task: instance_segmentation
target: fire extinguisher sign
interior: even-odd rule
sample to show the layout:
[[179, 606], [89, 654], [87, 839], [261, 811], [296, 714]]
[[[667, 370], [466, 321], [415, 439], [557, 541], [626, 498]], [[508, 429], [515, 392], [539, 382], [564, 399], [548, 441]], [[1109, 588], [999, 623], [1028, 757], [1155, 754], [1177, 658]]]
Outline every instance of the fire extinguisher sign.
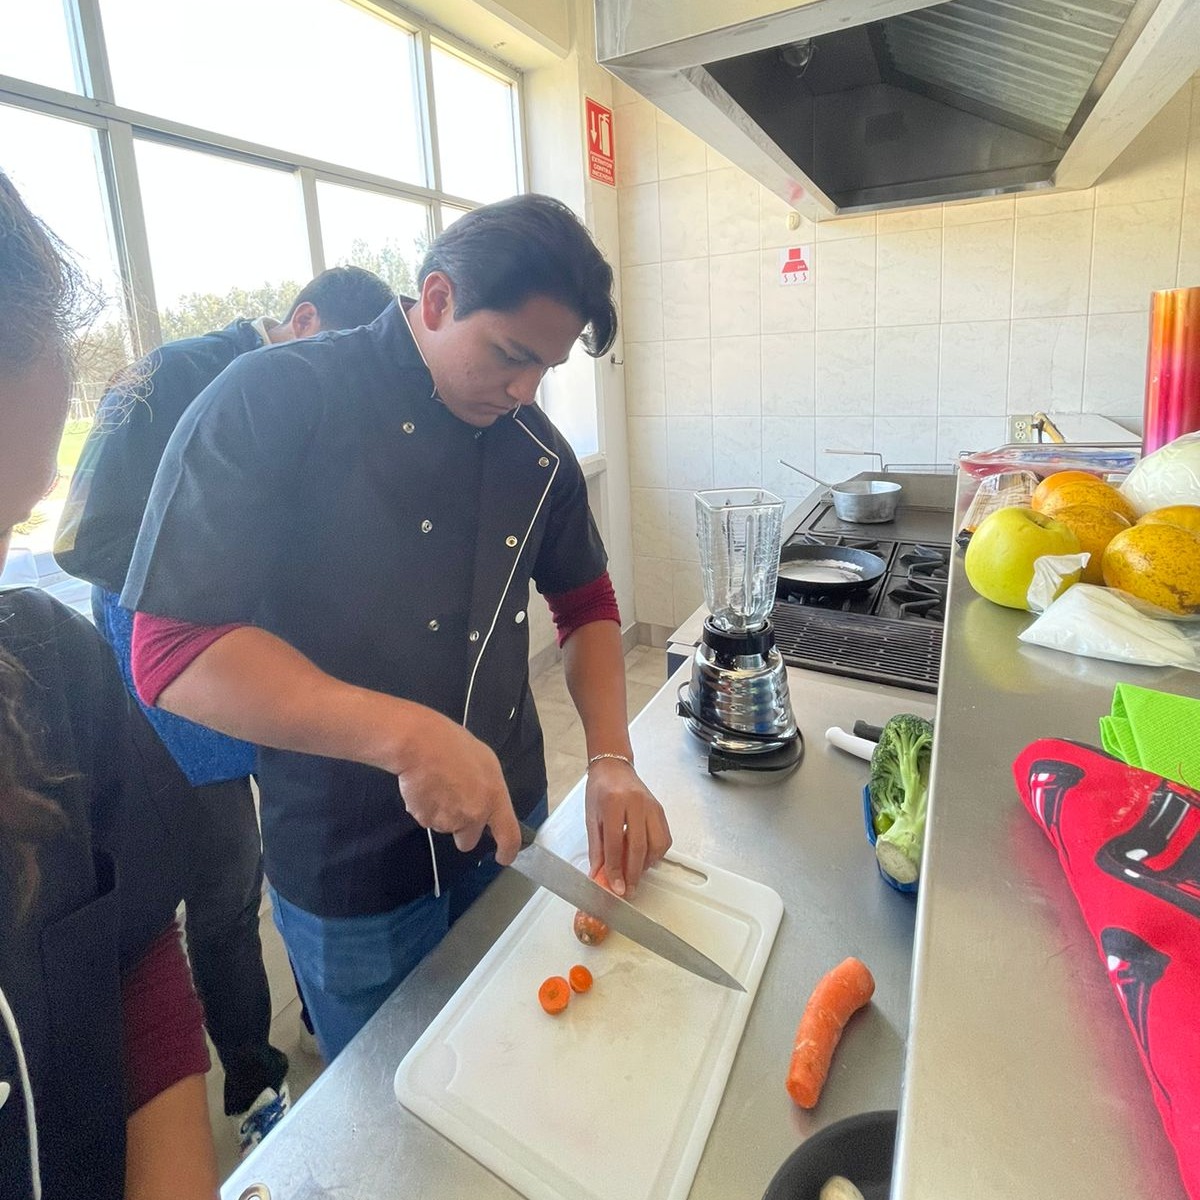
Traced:
[[615, 185], [614, 135], [612, 110], [587, 97], [585, 101], [586, 130], [588, 154], [588, 173], [590, 178], [611, 186]]

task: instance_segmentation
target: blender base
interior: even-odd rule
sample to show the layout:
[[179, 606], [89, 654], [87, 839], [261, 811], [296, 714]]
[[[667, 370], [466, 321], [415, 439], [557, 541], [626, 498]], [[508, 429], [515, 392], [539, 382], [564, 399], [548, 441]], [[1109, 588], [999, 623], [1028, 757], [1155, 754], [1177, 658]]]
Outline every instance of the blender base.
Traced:
[[708, 772], [714, 776], [727, 771], [748, 771], [766, 773], [786, 773], [796, 768], [801, 762], [805, 749], [803, 736], [798, 730], [795, 738], [773, 750], [750, 754], [736, 754], [725, 752], [715, 746], [710, 746], [708, 758]]
[[797, 767], [803, 758], [805, 745], [803, 735], [798, 729], [782, 737], [752, 734], [721, 727], [701, 719], [691, 706], [688, 685], [684, 684], [677, 691], [676, 713], [683, 718], [690, 732], [709, 747], [708, 770], [712, 775], [735, 770], [761, 773], [787, 772]]

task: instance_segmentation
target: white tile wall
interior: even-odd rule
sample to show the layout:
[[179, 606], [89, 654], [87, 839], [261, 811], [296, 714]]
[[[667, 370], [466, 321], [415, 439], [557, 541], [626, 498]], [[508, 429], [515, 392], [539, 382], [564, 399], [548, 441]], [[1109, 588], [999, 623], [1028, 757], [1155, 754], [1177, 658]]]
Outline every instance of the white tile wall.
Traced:
[[[812, 485], [777, 463], [780, 457], [827, 477], [845, 477], [866, 462], [827, 454], [828, 449], [875, 449], [894, 464], [951, 461], [958, 452], [1004, 442], [1010, 411], [1094, 412], [1135, 421], [1141, 417], [1149, 290], [1200, 282], [1200, 76], [1171, 101], [1093, 190], [1025, 195], [811, 223], [627, 88], [616, 93], [623, 343], [633, 493], [636, 619], [670, 627], [700, 603], [691, 492], [695, 487], [760, 484], [792, 500], [807, 494]], [[812, 272], [808, 284], [784, 287], [778, 283], [781, 251], [807, 246]]]
[[936, 324], [878, 327], [875, 332], [875, 410], [882, 415], [935, 417], [937, 412], [940, 326]]
[[903, 326], [939, 321], [940, 315], [942, 265], [942, 232], [940, 228], [927, 228], [918, 230], [882, 233], [877, 237], [876, 281], [876, 324], [880, 326]]
[[1094, 214], [1091, 205], [1085, 208], [1051, 212], [1036, 208], [1018, 208], [1015, 236], [1013, 276], [1012, 313], [1013, 318], [1047, 317], [1087, 313], [1088, 305]]
[[707, 256], [709, 244], [706, 176], [702, 173], [665, 179], [659, 183], [662, 261], [666, 262]]
[[759, 417], [762, 412], [762, 383], [761, 338], [744, 335], [732, 337], [714, 337], [711, 341], [711, 369], [712, 411], [715, 417]]
[[816, 413], [835, 413], [850, 416], [872, 416], [874, 407], [875, 329], [870, 328], [819, 332], [816, 337]]
[[713, 414], [713, 403], [709, 340], [689, 338], [665, 342], [664, 350], [666, 413], [670, 417], [705, 416]]
[[706, 157], [704, 144], [691, 133], [665, 114], [657, 113], [658, 176], [661, 180], [704, 174], [706, 167]]
[[1087, 319], [1082, 316], [1019, 318], [1011, 322], [1009, 357], [1007, 408], [1012, 413], [1040, 410], [1060, 413], [1081, 411], [1084, 363], [1087, 335]]

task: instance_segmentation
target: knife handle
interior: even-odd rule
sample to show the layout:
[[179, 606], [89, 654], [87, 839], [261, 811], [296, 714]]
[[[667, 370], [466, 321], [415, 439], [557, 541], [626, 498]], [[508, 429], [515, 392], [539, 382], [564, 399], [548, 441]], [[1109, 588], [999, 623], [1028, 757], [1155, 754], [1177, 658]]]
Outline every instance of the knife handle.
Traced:
[[853, 732], [854, 736], [863, 738], [869, 741], [880, 742], [882, 735], [882, 727], [870, 724], [862, 719], [854, 721]]
[[521, 834], [521, 843], [522, 849], [526, 848], [532, 845], [535, 841], [537, 832], [535, 829], [523, 822], [519, 822], [519, 826]]

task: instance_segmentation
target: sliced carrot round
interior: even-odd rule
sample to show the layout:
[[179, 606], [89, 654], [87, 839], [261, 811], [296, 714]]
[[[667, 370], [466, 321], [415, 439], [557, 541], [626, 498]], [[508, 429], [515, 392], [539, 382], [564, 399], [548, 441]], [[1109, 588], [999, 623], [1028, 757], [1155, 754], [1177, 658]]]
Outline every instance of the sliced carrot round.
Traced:
[[593, 975], [587, 967], [577, 963], [569, 969], [568, 976], [571, 989], [577, 993], [584, 993], [590, 990], [593, 984]]
[[565, 1010], [569, 1002], [571, 990], [568, 980], [560, 976], [553, 976], [545, 980], [541, 985], [538, 992], [539, 1003], [546, 1012], [555, 1016]]

